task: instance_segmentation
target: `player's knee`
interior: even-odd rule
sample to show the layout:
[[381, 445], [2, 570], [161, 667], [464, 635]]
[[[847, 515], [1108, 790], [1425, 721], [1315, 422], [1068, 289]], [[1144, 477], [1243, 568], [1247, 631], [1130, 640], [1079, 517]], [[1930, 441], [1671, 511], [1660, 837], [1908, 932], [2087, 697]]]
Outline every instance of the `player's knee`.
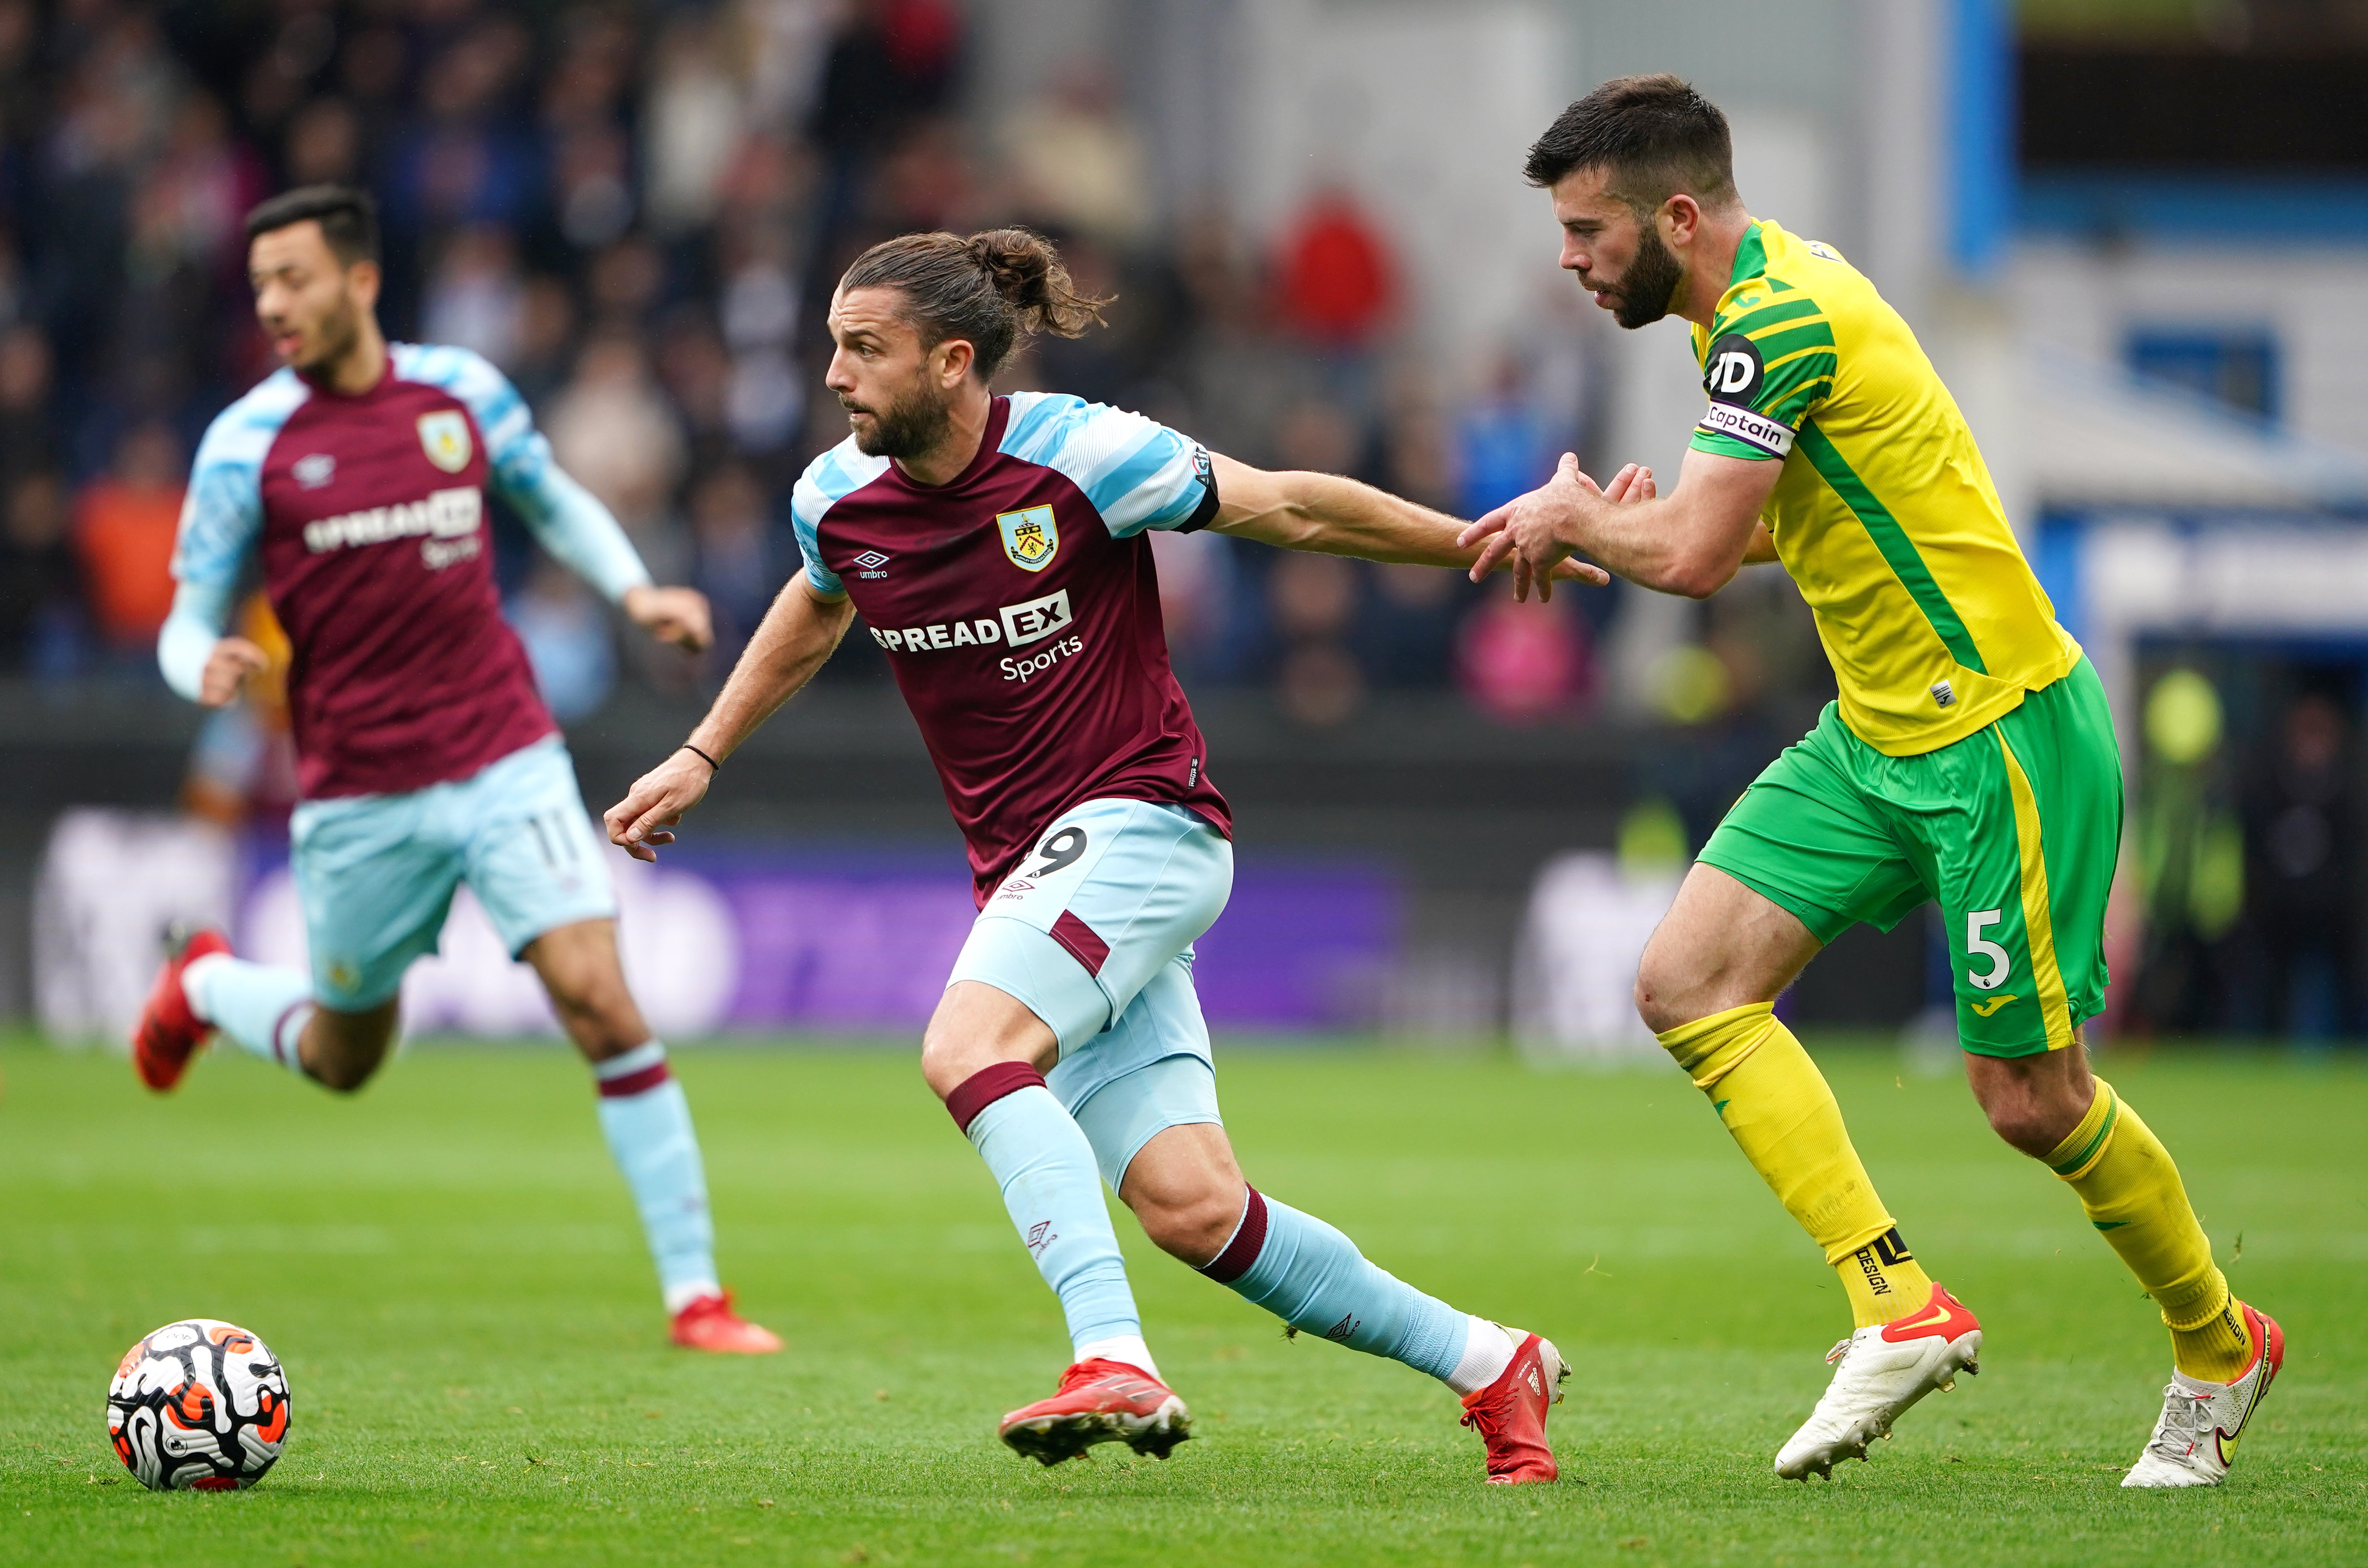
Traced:
[[2005, 1059], [1968, 1054], [1968, 1080], [1994, 1131], [2009, 1145], [2032, 1157], [2044, 1159], [2078, 1126], [2089, 1107], [2091, 1093], [2085, 1069], [2078, 1057], [2055, 1053], [2041, 1057]]
[[1687, 1007], [1686, 989], [1675, 965], [1649, 947], [1640, 962], [1634, 991], [1634, 1002], [1642, 1021], [1657, 1035], [1693, 1020], [1696, 1013]]
[[1987, 1100], [1982, 1107], [1993, 1131], [2009, 1145], [2032, 1157], [2043, 1158], [2059, 1144], [2069, 1130], [2056, 1108], [2036, 1097], [2025, 1095], [2004, 1095]]
[[336, 1093], [350, 1095], [364, 1086], [375, 1074], [382, 1059], [382, 1052], [369, 1053], [331, 1051], [308, 1054], [305, 1063], [306, 1073], [324, 1087]]
[[977, 1055], [965, 1039], [933, 1023], [924, 1034], [920, 1056], [921, 1072], [934, 1093], [942, 1100], [985, 1063], [975, 1059]]
[[1245, 1197], [1237, 1182], [1228, 1191], [1213, 1187], [1190, 1193], [1165, 1194], [1141, 1203], [1135, 1211], [1147, 1237], [1167, 1253], [1195, 1267], [1207, 1264], [1223, 1251], [1240, 1220]]
[[323, 1010], [315, 1013], [300, 1039], [299, 1051], [305, 1074], [324, 1087], [339, 1094], [350, 1094], [367, 1084], [383, 1062], [394, 1036], [395, 1014], [392, 1004], [367, 1013], [339, 1014]]
[[564, 1028], [586, 1055], [597, 1062], [637, 1048], [650, 1040], [650, 1032], [628, 993], [620, 986], [564, 996], [554, 991], [552, 998]]

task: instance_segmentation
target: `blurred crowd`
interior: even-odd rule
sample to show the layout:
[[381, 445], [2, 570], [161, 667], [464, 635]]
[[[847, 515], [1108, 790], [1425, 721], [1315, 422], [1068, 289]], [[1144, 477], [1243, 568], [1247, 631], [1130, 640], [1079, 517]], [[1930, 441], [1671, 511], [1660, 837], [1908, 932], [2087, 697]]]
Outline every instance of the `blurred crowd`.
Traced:
[[[476, 0], [0, 1], [0, 666], [41, 679], [150, 679], [178, 494], [193, 442], [221, 406], [272, 368], [248, 308], [240, 215], [272, 190], [330, 178], [368, 184], [383, 206], [389, 335], [476, 347], [519, 384], [566, 467], [611, 506], [660, 579], [696, 584], [714, 599], [722, 643], [699, 665], [619, 638], [605, 608], [506, 527], [499, 558], [511, 615], [563, 719], [595, 710], [622, 681], [683, 696], [717, 681], [798, 558], [786, 503], [802, 465], [845, 435], [843, 414], [821, 386], [829, 286], [860, 248], [900, 231], [1023, 221], [1058, 238], [1081, 285], [1117, 297], [1106, 331], [1040, 345], [1003, 380], [1134, 406], [1248, 462], [1349, 472], [1468, 517], [1540, 482], [1565, 449], [1591, 457], [1608, 392], [1599, 324], [1572, 290], [1476, 379], [1452, 382], [1406, 347], [1405, 279], [1387, 237], [1347, 195], [1319, 195], [1269, 244], [1247, 246], [1214, 209], [1178, 219], [1156, 203], [1147, 153], [1110, 64], [1086, 56], [1059, 65], [1037, 98], [983, 113], [966, 88], [974, 40], [955, 0], [747, 0], [503, 5]], [[1572, 594], [1522, 611], [1446, 572], [1285, 554], [1204, 535], [1156, 539], [1172, 647], [1191, 685], [1265, 687], [1301, 722], [1341, 722], [1380, 687], [1452, 687], [1508, 722], [1582, 714], [1597, 699], [1616, 593]], [[1746, 706], [1772, 681], [1824, 681], [1797, 600], [1782, 594], [1716, 613], [1654, 679], [1671, 717], [1702, 722]], [[877, 652], [854, 638], [824, 678], [882, 679]]]
[[2129, 956], [2133, 983], [2116, 988], [2123, 1027], [2135, 1033], [2214, 1033], [2321, 1043], [2368, 1039], [2368, 884], [2361, 877], [2368, 831], [2368, 753], [2360, 732], [2365, 689], [2359, 665], [2278, 649], [2175, 644], [2147, 652], [2139, 721], [2141, 784], [2128, 837], [2135, 877], [2124, 893], [2141, 903], [2143, 945]]

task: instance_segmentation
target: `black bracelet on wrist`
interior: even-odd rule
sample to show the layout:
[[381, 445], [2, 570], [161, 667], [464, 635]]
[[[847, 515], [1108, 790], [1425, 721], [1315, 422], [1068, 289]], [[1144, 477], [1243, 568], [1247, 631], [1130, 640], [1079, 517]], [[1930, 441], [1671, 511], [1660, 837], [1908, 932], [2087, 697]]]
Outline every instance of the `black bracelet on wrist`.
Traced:
[[689, 750], [709, 765], [711, 768], [711, 776], [720, 772], [720, 763], [707, 753], [695, 745], [686, 742], [679, 746], [677, 750]]

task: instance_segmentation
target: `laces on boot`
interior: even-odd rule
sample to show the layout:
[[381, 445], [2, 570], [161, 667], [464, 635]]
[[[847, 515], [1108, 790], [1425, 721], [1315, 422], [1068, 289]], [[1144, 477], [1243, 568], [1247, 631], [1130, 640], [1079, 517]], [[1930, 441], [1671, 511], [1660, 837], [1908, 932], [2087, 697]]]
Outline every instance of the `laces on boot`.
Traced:
[[1845, 1358], [1854, 1343], [1854, 1337], [1846, 1336], [1836, 1343], [1824, 1358], [1827, 1364], [1838, 1366]]
[[2165, 1407], [2157, 1433], [2148, 1444], [2149, 1449], [2174, 1462], [2184, 1462], [2193, 1454], [2204, 1426], [2205, 1400], [2174, 1382], [2165, 1386]]

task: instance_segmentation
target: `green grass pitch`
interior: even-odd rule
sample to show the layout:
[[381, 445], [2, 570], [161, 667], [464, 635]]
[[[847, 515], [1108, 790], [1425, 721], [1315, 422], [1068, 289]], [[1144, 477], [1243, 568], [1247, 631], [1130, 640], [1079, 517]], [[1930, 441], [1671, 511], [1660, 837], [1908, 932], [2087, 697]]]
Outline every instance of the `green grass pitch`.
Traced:
[[[1554, 1336], [1577, 1366], [1555, 1426], [1563, 1482], [1509, 1492], [1481, 1487], [1479, 1447], [1444, 1389], [1406, 1369], [1302, 1337], [1149, 1249], [1121, 1215], [1153, 1346], [1196, 1415], [1196, 1437], [1165, 1465], [1121, 1456], [1042, 1471], [995, 1442], [997, 1415], [1048, 1391], [1066, 1355], [1058, 1318], [973, 1155], [922, 1087], [908, 1050], [687, 1050], [677, 1054], [709, 1156], [725, 1275], [792, 1349], [761, 1361], [702, 1358], [667, 1347], [637, 1228], [598, 1134], [584, 1069], [560, 1048], [414, 1051], [356, 1101], [339, 1102], [231, 1052], [216, 1053], [175, 1097], [149, 1097], [117, 1058], [0, 1046], [0, 1557], [13, 1563], [1335, 1563], [2362, 1562], [2368, 1544], [2368, 1072], [2253, 1056], [2109, 1061], [2106, 1070], [2173, 1147], [2237, 1289], [2283, 1319], [2291, 1358], [2226, 1488], [2169, 1495], [2117, 1489], [2154, 1416], [2169, 1355], [2153, 1312], [2056, 1181], [1988, 1136], [1960, 1082], [1905, 1075], [1886, 1051], [1824, 1052], [1861, 1150], [1918, 1254], [1985, 1318], [1984, 1373], [1914, 1411], [1896, 1439], [1827, 1485], [1776, 1482], [1770, 1455], [1824, 1384], [1823, 1351], [1848, 1325], [1839, 1287], [1674, 1073], [1537, 1074], [1503, 1058], [1220, 1048], [1224, 1099], [1246, 1168], [1261, 1187], [1342, 1224], [1382, 1264], [1466, 1307]], [[294, 1391], [292, 1437], [278, 1470], [249, 1494], [150, 1495], [105, 1446], [103, 1392], [121, 1349], [158, 1323], [202, 1313], [251, 1326], [284, 1358]]]

